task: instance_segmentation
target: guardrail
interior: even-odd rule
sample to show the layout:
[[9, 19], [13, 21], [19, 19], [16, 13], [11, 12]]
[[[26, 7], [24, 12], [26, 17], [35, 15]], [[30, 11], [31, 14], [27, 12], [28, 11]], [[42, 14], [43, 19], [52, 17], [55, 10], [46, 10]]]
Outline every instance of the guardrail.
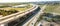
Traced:
[[35, 8], [36, 10], [38, 6], [36, 6], [34, 5], [33, 7], [21, 13], [22, 12], [15, 13], [4, 17], [0, 18], [0, 24], [2, 24], [10, 22], [19, 18], [23, 16], [23, 15], [27, 15], [26, 14], [31, 12], [35, 10]]

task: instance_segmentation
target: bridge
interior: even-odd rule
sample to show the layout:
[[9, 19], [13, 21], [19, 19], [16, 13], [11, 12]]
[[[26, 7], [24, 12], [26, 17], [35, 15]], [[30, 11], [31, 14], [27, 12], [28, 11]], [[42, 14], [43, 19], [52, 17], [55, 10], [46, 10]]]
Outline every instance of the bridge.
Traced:
[[39, 7], [39, 10], [36, 14], [36, 15], [32, 17], [29, 21], [22, 25], [23, 26], [34, 26], [40, 15], [41, 15], [45, 12], [43, 12], [46, 6], [45, 4], [41, 9]]
[[[37, 10], [40, 10], [38, 6], [37, 5], [33, 5], [33, 7], [25, 11], [19, 12], [9, 15], [5, 16], [0, 18], [0, 26], [10, 26], [11, 21], [12, 22], [17, 22], [15, 23], [23, 22], [23, 20], [21, 21], [21, 17], [22, 18], [26, 17], [27, 18], [25, 19], [30, 18], [25, 16], [27, 16], [31, 14], [32, 15], [37, 13]], [[24, 16], [25, 17], [23, 17], [23, 16]]]

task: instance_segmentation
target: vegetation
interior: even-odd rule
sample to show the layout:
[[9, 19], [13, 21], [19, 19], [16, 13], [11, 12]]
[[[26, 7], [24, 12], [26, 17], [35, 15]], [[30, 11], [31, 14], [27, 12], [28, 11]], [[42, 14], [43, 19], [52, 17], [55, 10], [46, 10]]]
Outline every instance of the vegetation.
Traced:
[[24, 11], [32, 7], [32, 5], [29, 5], [25, 7], [20, 8], [22, 7], [17, 8], [9, 7], [2, 8], [5, 10], [16, 9], [14, 10], [20, 11]]
[[19, 11], [24, 11], [32, 7], [32, 5], [29, 5], [23, 8], [11, 8]]
[[41, 22], [39, 21], [43, 20], [43, 15], [40, 15], [40, 16], [37, 21], [37, 22]]
[[18, 12], [19, 11], [17, 11], [13, 9], [12, 9], [8, 11], [4, 10], [0, 10], [0, 15], [7, 16], [5, 15], [10, 15], [10, 14]]
[[60, 23], [60, 15], [53, 16], [53, 14], [49, 13], [44, 13], [43, 17], [44, 19], [45, 20], [49, 22], [53, 22]]
[[0, 6], [0, 8], [11, 7], [9, 6]]
[[41, 5], [40, 3], [39, 7], [40, 6], [41, 9], [44, 5]]
[[45, 12], [49, 13], [52, 12], [56, 13], [60, 13], [60, 5], [47, 5], [45, 9]]
[[37, 21], [38, 22], [42, 20], [48, 21], [49, 22], [53, 22], [60, 23], [60, 15], [53, 16], [53, 14], [49, 13], [44, 13], [41, 15], [40, 16]]
[[[27, 4], [28, 6], [24, 7], [21, 8], [19, 7], [19, 8], [13, 8], [13, 7], [10, 7], [15, 5], [21, 5], [21, 4], [0, 4], [1, 5], [0, 8], [2, 8], [2, 9], [0, 9], [0, 15], [3, 15], [3, 16], [9, 15], [13, 13], [19, 12], [18, 11], [21, 12], [21, 11], [24, 11], [32, 7], [32, 5], [29, 4]], [[11, 6], [10, 6], [11, 5]]]

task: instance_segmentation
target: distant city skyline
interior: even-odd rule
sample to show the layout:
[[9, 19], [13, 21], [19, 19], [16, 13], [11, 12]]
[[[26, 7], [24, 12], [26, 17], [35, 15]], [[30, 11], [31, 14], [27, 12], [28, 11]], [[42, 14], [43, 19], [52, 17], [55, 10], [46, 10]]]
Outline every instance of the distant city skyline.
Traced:
[[18, 2], [35, 2], [46, 1], [60, 1], [60, 0], [0, 0], [0, 3], [7, 3]]

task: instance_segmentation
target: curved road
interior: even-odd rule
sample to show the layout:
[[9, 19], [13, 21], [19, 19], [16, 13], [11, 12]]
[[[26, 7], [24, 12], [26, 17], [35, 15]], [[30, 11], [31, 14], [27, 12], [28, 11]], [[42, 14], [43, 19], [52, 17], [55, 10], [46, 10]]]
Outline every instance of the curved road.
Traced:
[[31, 19], [26, 23], [22, 26], [34, 26], [35, 22], [36, 22], [38, 17], [42, 14], [44, 9], [45, 9], [46, 5], [44, 5], [38, 13]]
[[34, 4], [33, 7], [25, 11], [27, 12], [23, 12], [23, 14], [20, 13], [20, 12], [10, 15], [0, 18], [0, 26], [3, 25], [5, 25], [6, 23], [6, 25], [10, 22], [20, 18], [20, 17], [29, 13], [33, 11], [37, 8]]

